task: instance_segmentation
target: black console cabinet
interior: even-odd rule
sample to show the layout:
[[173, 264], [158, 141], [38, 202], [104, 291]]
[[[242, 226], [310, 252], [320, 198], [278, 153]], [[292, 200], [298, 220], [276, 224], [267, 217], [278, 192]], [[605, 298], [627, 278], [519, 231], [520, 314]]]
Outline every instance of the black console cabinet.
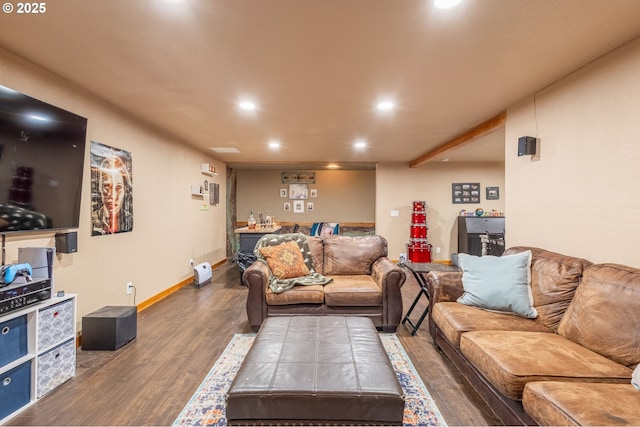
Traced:
[[482, 255], [482, 248], [481, 235], [489, 233], [505, 233], [505, 217], [484, 217], [458, 216], [458, 253], [465, 253], [480, 256]]

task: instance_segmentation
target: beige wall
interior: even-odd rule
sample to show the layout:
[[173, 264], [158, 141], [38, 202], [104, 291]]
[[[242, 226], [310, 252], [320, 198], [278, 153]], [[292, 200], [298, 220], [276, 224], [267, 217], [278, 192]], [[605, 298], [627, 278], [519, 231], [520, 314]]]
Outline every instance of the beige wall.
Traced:
[[[259, 212], [267, 212], [281, 222], [305, 223], [320, 222], [345, 222], [349, 223], [374, 222], [376, 175], [375, 171], [361, 170], [346, 171], [342, 170], [316, 171], [316, 184], [308, 184], [308, 189], [317, 189], [317, 197], [305, 200], [305, 213], [285, 212], [282, 206], [286, 202], [294, 203], [288, 197], [284, 198], [280, 197], [280, 189], [288, 189], [288, 184], [281, 184], [281, 170], [237, 170], [237, 221], [246, 222], [251, 211], [257, 216]], [[307, 202], [311, 202], [315, 205], [313, 211], [307, 211]]]
[[[640, 38], [591, 64], [538, 94], [509, 109], [506, 127], [506, 144], [507, 222], [511, 244], [531, 245], [586, 258], [594, 262], [615, 262], [640, 267], [640, 260], [635, 249], [640, 231], [640, 198], [638, 190], [640, 159], [640, 56]], [[537, 136], [539, 140], [539, 156], [516, 157], [517, 138], [524, 135]]]
[[[105, 305], [127, 305], [133, 303], [133, 295], [126, 296], [125, 283], [131, 281], [137, 289], [136, 304], [158, 294], [192, 275], [189, 259], [193, 258], [196, 263], [207, 261], [213, 264], [225, 259], [225, 198], [226, 186], [224, 172], [214, 178], [201, 174], [201, 162], [213, 163], [219, 171], [225, 171], [225, 165], [205, 154], [187, 147], [184, 143], [162, 134], [130, 117], [126, 116], [78, 88], [0, 49], [0, 84], [88, 118], [88, 128], [80, 226], [78, 230], [78, 252], [74, 254], [57, 254], [54, 267], [56, 289], [78, 294], [78, 318]], [[108, 236], [91, 237], [89, 146], [91, 140], [131, 151], [133, 161], [134, 209], [134, 232]], [[35, 246], [56, 246], [53, 233], [33, 235], [7, 236], [6, 262], [17, 262], [18, 247]], [[190, 196], [190, 184], [203, 184], [205, 179], [220, 184], [220, 205], [204, 210], [199, 209], [205, 203], [203, 199]]]
[[[449, 260], [451, 252], [457, 252], [457, 217], [461, 209], [472, 210], [481, 207], [486, 211], [495, 210], [504, 212], [506, 194], [504, 176], [504, 165], [500, 163], [440, 163], [427, 163], [419, 168], [410, 168], [404, 163], [384, 163], [378, 165], [376, 179], [377, 183], [376, 194], [376, 232], [382, 235], [389, 241], [389, 258], [396, 259], [407, 250], [406, 246], [409, 242], [413, 201], [424, 201], [428, 204], [427, 213], [428, 241], [433, 247], [432, 256], [433, 260]], [[481, 182], [481, 204], [453, 204], [451, 191], [453, 182]], [[485, 196], [485, 189], [488, 185], [500, 187], [500, 199], [486, 201]], [[398, 217], [391, 216], [392, 211], [398, 211]]]

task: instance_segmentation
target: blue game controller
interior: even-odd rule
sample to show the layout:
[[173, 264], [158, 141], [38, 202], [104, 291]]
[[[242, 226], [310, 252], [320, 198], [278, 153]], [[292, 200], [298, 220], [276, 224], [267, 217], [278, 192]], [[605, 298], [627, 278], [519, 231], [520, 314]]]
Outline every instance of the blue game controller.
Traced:
[[0, 286], [5, 286], [10, 284], [14, 281], [17, 276], [21, 276], [30, 277], [32, 274], [32, 269], [31, 265], [27, 263], [21, 264], [14, 264], [4, 265], [0, 267]]

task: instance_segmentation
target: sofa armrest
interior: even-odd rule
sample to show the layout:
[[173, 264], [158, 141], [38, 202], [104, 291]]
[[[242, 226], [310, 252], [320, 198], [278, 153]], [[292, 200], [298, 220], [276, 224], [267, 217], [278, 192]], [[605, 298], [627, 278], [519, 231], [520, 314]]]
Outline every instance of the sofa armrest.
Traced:
[[267, 317], [266, 296], [266, 291], [269, 284], [270, 270], [266, 262], [262, 259], [258, 259], [245, 270], [242, 276], [243, 284], [248, 287], [248, 293], [246, 303], [246, 310], [250, 326], [255, 332], [259, 329], [263, 321]]
[[406, 279], [406, 272], [387, 257], [380, 257], [372, 265], [372, 271], [371, 275], [382, 291], [383, 319], [383, 329], [391, 331], [395, 329], [400, 322], [402, 317], [403, 308], [401, 288]]
[[436, 328], [435, 324], [432, 320], [432, 316], [434, 305], [439, 302], [456, 301], [459, 297], [463, 295], [464, 291], [462, 283], [462, 272], [443, 272], [431, 271], [426, 276], [426, 283], [429, 294], [429, 331], [435, 343], [436, 337]]
[[442, 272], [432, 271], [427, 274], [426, 279], [427, 287], [429, 292], [430, 300], [433, 304], [446, 301], [456, 301], [459, 297], [463, 295], [464, 291], [462, 283], [462, 272]]

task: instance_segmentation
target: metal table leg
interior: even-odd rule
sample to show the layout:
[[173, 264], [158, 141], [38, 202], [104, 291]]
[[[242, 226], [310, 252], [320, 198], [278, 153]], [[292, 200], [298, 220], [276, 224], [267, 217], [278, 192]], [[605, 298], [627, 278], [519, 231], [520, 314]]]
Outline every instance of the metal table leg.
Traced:
[[[424, 277], [419, 273], [408, 267], [411, 272], [412, 272], [418, 283], [420, 287], [420, 290], [406, 314], [401, 323], [403, 324], [407, 324], [411, 326], [410, 332], [413, 337], [428, 314], [429, 305], [428, 304], [430, 298]], [[413, 311], [420, 299], [424, 295], [427, 300], [427, 305], [425, 309], [421, 315], [418, 321], [414, 324], [410, 317]]]

